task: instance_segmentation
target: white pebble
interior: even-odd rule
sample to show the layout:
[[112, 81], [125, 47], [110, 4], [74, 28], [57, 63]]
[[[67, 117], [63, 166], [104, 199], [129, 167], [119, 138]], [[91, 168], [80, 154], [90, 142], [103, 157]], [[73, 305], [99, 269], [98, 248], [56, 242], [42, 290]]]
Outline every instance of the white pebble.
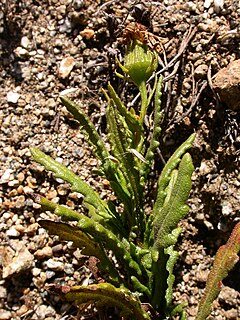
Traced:
[[21, 46], [26, 49], [29, 47], [30, 43], [30, 42], [27, 36], [23, 36], [25, 37], [22, 37], [21, 42]]
[[9, 103], [13, 103], [16, 104], [20, 97], [20, 94], [11, 91], [7, 93], [7, 100]]
[[10, 228], [10, 229], [6, 231], [6, 235], [9, 237], [19, 237], [20, 233], [21, 232], [19, 232], [13, 227]]
[[0, 309], [0, 320], [7, 320], [12, 318], [12, 316], [11, 312], [3, 309]]
[[16, 55], [20, 58], [22, 58], [28, 56], [29, 53], [28, 52], [25, 48], [19, 47], [17, 47], [14, 52], [15, 52]]
[[64, 266], [62, 262], [54, 260], [55, 259], [50, 259], [46, 261], [46, 265], [49, 269], [61, 271], [64, 269]]
[[214, 0], [214, 9], [216, 13], [219, 13], [223, 8], [224, 4], [224, 0]]
[[205, 0], [204, 3], [204, 8], [208, 9], [211, 5], [212, 1], [213, 0]]

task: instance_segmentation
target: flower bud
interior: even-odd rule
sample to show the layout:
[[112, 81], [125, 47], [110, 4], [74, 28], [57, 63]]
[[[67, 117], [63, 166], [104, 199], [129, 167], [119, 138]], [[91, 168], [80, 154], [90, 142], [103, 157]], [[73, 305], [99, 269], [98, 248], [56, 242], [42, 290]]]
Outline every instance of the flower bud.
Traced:
[[124, 62], [124, 70], [128, 75], [133, 82], [139, 87], [142, 82], [146, 82], [148, 79], [157, 68], [158, 63], [157, 54], [156, 52], [151, 51], [149, 47], [138, 40], [135, 39], [128, 43], [125, 57]]

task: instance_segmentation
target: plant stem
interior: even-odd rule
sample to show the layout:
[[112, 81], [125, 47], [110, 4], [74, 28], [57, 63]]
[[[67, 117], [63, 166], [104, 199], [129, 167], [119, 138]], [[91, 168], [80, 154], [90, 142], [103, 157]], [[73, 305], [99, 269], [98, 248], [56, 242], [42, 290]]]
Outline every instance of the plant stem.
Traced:
[[164, 249], [162, 248], [160, 249], [159, 250], [159, 259], [155, 262], [153, 262], [152, 271], [155, 276], [154, 279], [153, 288], [152, 293], [151, 304], [155, 309], [159, 311], [164, 312], [166, 307], [165, 294], [167, 287], [167, 283], [168, 273], [166, 269], [167, 257], [164, 253]]
[[141, 104], [140, 117], [139, 121], [142, 127], [144, 120], [147, 110], [148, 104], [148, 98], [147, 93], [146, 82], [144, 81], [139, 85], [139, 89], [141, 97]]

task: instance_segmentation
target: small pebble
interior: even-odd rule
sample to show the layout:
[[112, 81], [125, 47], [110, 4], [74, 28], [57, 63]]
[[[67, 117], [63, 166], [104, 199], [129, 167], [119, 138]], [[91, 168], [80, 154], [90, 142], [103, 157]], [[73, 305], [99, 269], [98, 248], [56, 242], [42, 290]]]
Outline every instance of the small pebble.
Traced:
[[23, 233], [25, 231], [25, 227], [23, 225], [19, 224], [17, 224], [16, 226], [15, 224], [15, 228], [19, 233]]
[[19, 274], [19, 273], [24, 271], [30, 269], [34, 260], [34, 256], [30, 253], [22, 241], [13, 240], [11, 245], [16, 247], [13, 249], [15, 249], [14, 254], [16, 255], [10, 254], [9, 248], [5, 248], [5, 250], [3, 253], [3, 266], [2, 275], [3, 279], [4, 279], [13, 275]]
[[45, 320], [46, 318], [47, 317], [54, 316], [56, 312], [51, 306], [48, 306], [43, 304], [41, 305], [37, 308], [35, 312], [38, 318], [36, 319], [41, 320]]
[[47, 246], [42, 249], [37, 250], [34, 255], [36, 258], [41, 259], [47, 257], [48, 257], [48, 258], [53, 256], [53, 251], [51, 247]]
[[10, 103], [16, 104], [18, 101], [20, 97], [20, 94], [11, 91], [7, 93], [7, 101]]
[[34, 192], [34, 190], [28, 186], [24, 186], [23, 189], [24, 194], [27, 194], [25, 195], [29, 194], [33, 194]]
[[22, 316], [29, 310], [27, 306], [25, 304], [23, 305], [16, 311], [16, 315], [20, 317]]
[[38, 223], [34, 223], [30, 225], [29, 225], [26, 230], [25, 229], [26, 234], [31, 235], [35, 235], [35, 234], [39, 227]]
[[28, 50], [25, 50], [27, 49], [20, 47], [18, 47], [15, 49], [15, 53], [17, 57], [22, 58], [26, 58], [29, 54]]
[[11, 312], [3, 309], [0, 309], [0, 320], [5, 320], [12, 319], [12, 315]]
[[74, 273], [74, 269], [72, 265], [73, 264], [65, 264], [64, 268], [64, 272], [69, 275], [72, 275]]
[[75, 65], [75, 61], [73, 57], [65, 57], [60, 63], [60, 65], [58, 71], [59, 76], [64, 79], [68, 77], [74, 66]]
[[30, 44], [30, 39], [29, 41], [28, 37], [25, 36], [21, 38], [21, 46], [26, 49], [28, 48]]
[[0, 286], [0, 299], [5, 299], [7, 296], [7, 290], [4, 286]]
[[34, 267], [31, 271], [33, 276], [36, 277], [41, 273], [41, 269], [35, 267], [35, 269]]
[[11, 169], [6, 169], [2, 176], [1, 175], [0, 181], [1, 185], [2, 183], [6, 183], [8, 182], [14, 178], [12, 174], [13, 172], [13, 170]]
[[208, 69], [208, 66], [204, 64], [202, 64], [198, 66], [194, 71], [194, 75], [196, 78], [197, 79], [204, 79], [206, 77]]
[[221, 301], [228, 305], [233, 307], [236, 306], [238, 297], [238, 292], [230, 287], [224, 286], [221, 290], [220, 294], [219, 295], [219, 301]]
[[86, 39], [88, 40], [94, 37], [95, 36], [95, 32], [94, 30], [89, 28], [85, 28], [84, 30], [80, 32], [81, 36]]
[[237, 310], [233, 308], [224, 312], [226, 319], [227, 320], [234, 320], [239, 319], [238, 316], [239, 315]]
[[12, 227], [6, 231], [6, 236], [16, 238], [20, 236], [20, 232], [16, 230], [16, 228], [14, 227]]
[[220, 100], [226, 104], [228, 108], [235, 110], [239, 110], [240, 108], [240, 85], [239, 87], [240, 79], [240, 59], [239, 59], [229, 63], [227, 67], [222, 69], [217, 73], [215, 78], [213, 82], [213, 87], [215, 91], [219, 94], [220, 98]]
[[48, 268], [54, 270], [59, 271], [63, 271], [64, 267], [64, 264], [62, 262], [54, 260], [55, 259], [50, 259], [45, 262], [45, 263]]

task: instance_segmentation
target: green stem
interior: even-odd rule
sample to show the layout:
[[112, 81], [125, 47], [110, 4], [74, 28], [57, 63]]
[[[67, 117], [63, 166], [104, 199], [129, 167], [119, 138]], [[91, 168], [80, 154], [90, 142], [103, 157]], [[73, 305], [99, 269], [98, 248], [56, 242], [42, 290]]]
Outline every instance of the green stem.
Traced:
[[167, 256], [164, 252], [164, 248], [160, 248], [162, 249], [159, 249], [159, 258], [157, 261], [153, 261], [152, 270], [153, 274], [155, 275], [154, 278], [152, 294], [151, 300], [151, 304], [155, 309], [159, 311], [164, 312], [166, 307], [165, 294], [165, 293], [167, 289], [167, 283], [168, 273], [166, 269], [167, 260]]
[[144, 81], [139, 85], [139, 89], [141, 97], [141, 104], [140, 117], [139, 121], [142, 127], [144, 120], [147, 110], [148, 104], [148, 97], [147, 93], [146, 82]]

